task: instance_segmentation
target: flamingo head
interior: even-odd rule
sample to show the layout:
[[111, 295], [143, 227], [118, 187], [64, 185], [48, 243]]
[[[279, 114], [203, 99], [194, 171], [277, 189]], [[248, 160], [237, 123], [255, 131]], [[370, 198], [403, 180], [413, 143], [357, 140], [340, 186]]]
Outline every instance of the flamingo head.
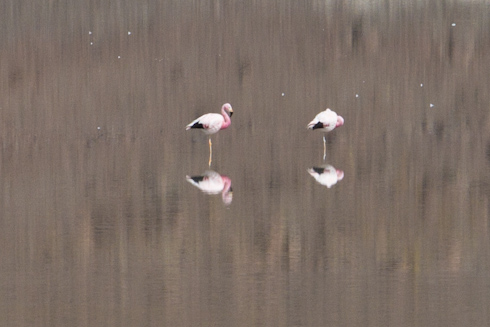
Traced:
[[232, 202], [233, 197], [233, 193], [231, 191], [229, 192], [223, 193], [222, 196], [222, 200], [225, 205], [230, 205]]
[[337, 116], [337, 120], [336, 127], [342, 126], [344, 124], [344, 120], [342, 116]]
[[233, 110], [231, 104], [227, 103], [226, 102], [223, 106], [223, 108], [229, 115], [231, 117], [233, 113]]
[[344, 176], [344, 172], [341, 170], [336, 170], [337, 180], [340, 181], [342, 180]]

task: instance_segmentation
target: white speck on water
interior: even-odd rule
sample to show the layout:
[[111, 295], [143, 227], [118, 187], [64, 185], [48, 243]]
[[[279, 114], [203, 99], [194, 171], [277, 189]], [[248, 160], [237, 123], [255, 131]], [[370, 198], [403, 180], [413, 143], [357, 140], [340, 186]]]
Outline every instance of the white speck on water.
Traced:
[[99, 126], [98, 125], [97, 130], [100, 130], [102, 128]]
[[357, 94], [354, 96], [357, 98], [360, 96]]
[[423, 84], [421, 82], [420, 87], [423, 87]]
[[364, 79], [362, 82], [363, 83], [365, 83]]
[[122, 58], [120, 57], [122, 56], [118, 56], [118, 59]]
[[280, 94], [283, 96], [285, 96], [285, 93]]
[[89, 31], [89, 35], [92, 35], [92, 31]]
[[434, 104], [431, 103], [430, 106], [430, 108], [434, 107]]
[[90, 45], [93, 45], [93, 42], [90, 42]]
[[131, 35], [131, 33], [132, 32], [128, 31], [128, 35]]
[[454, 26], [452, 27], [456, 26], [456, 23], [452, 23], [451, 26]]

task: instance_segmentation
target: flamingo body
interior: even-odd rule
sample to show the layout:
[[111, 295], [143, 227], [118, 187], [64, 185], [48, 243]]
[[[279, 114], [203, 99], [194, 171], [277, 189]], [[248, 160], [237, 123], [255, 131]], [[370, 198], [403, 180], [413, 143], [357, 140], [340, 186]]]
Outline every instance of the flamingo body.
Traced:
[[232, 196], [231, 179], [214, 171], [208, 170], [203, 175], [197, 176], [186, 176], [186, 180], [198, 188], [204, 193], [212, 195], [222, 193], [222, 201], [226, 204], [230, 204], [232, 201]]
[[308, 169], [308, 173], [320, 184], [326, 186], [330, 188], [334, 185], [339, 181], [343, 179], [344, 175], [344, 171], [335, 169], [332, 165], [327, 165], [323, 167], [315, 167]]
[[344, 119], [335, 112], [328, 108], [326, 110], [321, 112], [308, 124], [307, 128], [314, 130], [318, 129], [323, 132], [329, 132], [333, 130], [337, 127], [344, 125]]
[[190, 123], [186, 126], [186, 130], [193, 129], [202, 129], [205, 134], [209, 135], [214, 134], [221, 130], [229, 127], [231, 123], [230, 117], [232, 116], [233, 112], [231, 105], [229, 103], [225, 103], [221, 109], [221, 114], [213, 113], [209, 113], [201, 116]]

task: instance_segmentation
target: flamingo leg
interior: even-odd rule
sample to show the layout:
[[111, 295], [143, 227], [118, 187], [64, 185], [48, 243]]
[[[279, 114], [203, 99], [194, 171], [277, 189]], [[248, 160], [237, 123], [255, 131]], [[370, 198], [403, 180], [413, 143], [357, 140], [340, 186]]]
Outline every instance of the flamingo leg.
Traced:
[[208, 162], [209, 167], [211, 166], [212, 158], [212, 145], [211, 138], [209, 138], [209, 148], [210, 152], [209, 159], [209, 164]]
[[324, 148], [324, 152], [323, 159], [325, 162], [326, 156], [326, 143], [325, 134], [323, 137]]

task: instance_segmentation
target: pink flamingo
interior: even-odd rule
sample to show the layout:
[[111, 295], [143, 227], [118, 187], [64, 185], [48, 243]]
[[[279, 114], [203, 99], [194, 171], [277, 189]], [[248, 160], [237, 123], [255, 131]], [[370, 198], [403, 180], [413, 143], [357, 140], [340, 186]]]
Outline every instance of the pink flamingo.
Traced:
[[336, 169], [330, 165], [326, 165], [322, 167], [315, 167], [308, 169], [308, 172], [319, 184], [324, 185], [330, 188], [338, 182], [342, 180], [344, 176], [344, 171]]
[[203, 192], [207, 194], [217, 194], [221, 193], [222, 197], [222, 201], [227, 205], [231, 204], [232, 200], [232, 196], [231, 179], [214, 171], [208, 170], [203, 175], [197, 176], [186, 176], [187, 181], [198, 188]]
[[[209, 113], [201, 116], [190, 123], [186, 126], [186, 130], [193, 128], [202, 129], [205, 134], [208, 135], [214, 134], [221, 130], [229, 127], [231, 123], [231, 117], [233, 113], [232, 106], [228, 103], [224, 103], [221, 109], [221, 114], [213, 113]], [[211, 166], [212, 156], [212, 146], [211, 137], [209, 137], [209, 145], [210, 153], [209, 162], [209, 166]]]
[[[307, 125], [307, 128], [313, 130], [318, 129], [324, 133], [329, 132], [333, 130], [337, 127], [344, 125], [344, 119], [335, 112], [328, 108], [326, 110], [317, 114], [315, 118]], [[325, 134], [323, 135], [324, 149], [324, 155], [323, 159], [325, 160], [326, 154], [326, 143]]]

